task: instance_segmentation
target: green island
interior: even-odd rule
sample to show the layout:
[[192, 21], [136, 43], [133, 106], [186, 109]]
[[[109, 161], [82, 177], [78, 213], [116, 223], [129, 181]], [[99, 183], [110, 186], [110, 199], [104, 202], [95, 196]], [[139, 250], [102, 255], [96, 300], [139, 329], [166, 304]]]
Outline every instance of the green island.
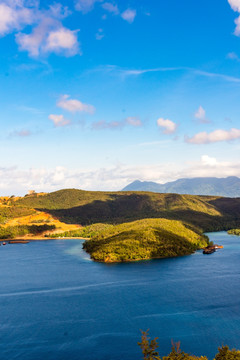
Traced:
[[[158, 338], [151, 339], [149, 336], [149, 331], [142, 331], [141, 341], [138, 344], [142, 350], [143, 360], [208, 360], [207, 356], [199, 356], [201, 357], [196, 356], [186, 353], [180, 349], [180, 342], [174, 343], [172, 340], [172, 348], [170, 353], [166, 356], [160, 357], [158, 350]], [[227, 345], [223, 345], [218, 348], [218, 353], [215, 355], [214, 360], [240, 360], [240, 351], [236, 349], [230, 349]]]
[[143, 260], [156, 258], [173, 257], [187, 255], [192, 253], [197, 249], [208, 246], [208, 237], [198, 234], [194, 231], [188, 228], [181, 221], [162, 219], [144, 219], [136, 221], [108, 227], [100, 231], [89, 241], [85, 241], [83, 247], [91, 256], [94, 260], [104, 262], [115, 262]]
[[195, 250], [200, 249], [209, 245], [209, 239], [202, 234], [207, 232], [236, 229], [240, 228], [240, 198], [227, 198], [215, 196], [207, 196], [167, 194], [128, 191], [124, 192], [98, 192], [73, 189], [67, 189], [49, 193], [32, 193], [23, 197], [0, 197], [0, 239], [20, 238], [29, 239], [71, 238], [75, 237], [86, 238], [83, 247], [90, 255], [93, 260], [101, 262], [119, 262], [145, 260], [155, 258], [174, 257], [192, 254]]

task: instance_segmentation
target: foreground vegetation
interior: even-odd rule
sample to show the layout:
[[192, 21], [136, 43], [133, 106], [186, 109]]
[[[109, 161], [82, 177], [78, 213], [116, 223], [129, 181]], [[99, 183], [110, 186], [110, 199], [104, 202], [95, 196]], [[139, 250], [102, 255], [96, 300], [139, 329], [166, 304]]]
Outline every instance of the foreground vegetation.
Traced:
[[[161, 360], [161, 357], [159, 356], [157, 338], [151, 340], [148, 335], [148, 331], [142, 331], [142, 335], [141, 340], [138, 344], [141, 348], [144, 360]], [[198, 357], [184, 352], [180, 349], [180, 342], [176, 343], [172, 342], [172, 350], [169, 355], [162, 357], [162, 360], [208, 360], [206, 356], [202, 356]], [[218, 348], [218, 352], [213, 360], [240, 360], [240, 351], [235, 349], [231, 349], [227, 346], [223, 346]]]

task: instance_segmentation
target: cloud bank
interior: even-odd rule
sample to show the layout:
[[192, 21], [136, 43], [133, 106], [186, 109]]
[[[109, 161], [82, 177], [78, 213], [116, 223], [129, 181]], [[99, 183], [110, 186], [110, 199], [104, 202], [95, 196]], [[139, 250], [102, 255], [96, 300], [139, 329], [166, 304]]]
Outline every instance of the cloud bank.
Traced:
[[215, 158], [208, 155], [203, 155], [200, 159], [194, 162], [186, 163], [184, 167], [180, 168], [178, 163], [159, 164], [138, 166], [115, 165], [109, 168], [91, 169], [85, 171], [81, 169], [68, 169], [64, 167], [58, 166], [52, 169], [38, 168], [33, 168], [22, 170], [16, 167], [0, 168], [0, 191], [1, 195], [25, 195], [29, 189], [33, 189], [37, 191], [53, 191], [64, 188], [77, 188], [87, 190], [117, 191], [136, 179], [144, 181], [155, 181], [161, 183], [172, 181], [182, 178], [203, 177], [219, 177], [236, 176], [240, 177], [240, 162], [219, 161]]

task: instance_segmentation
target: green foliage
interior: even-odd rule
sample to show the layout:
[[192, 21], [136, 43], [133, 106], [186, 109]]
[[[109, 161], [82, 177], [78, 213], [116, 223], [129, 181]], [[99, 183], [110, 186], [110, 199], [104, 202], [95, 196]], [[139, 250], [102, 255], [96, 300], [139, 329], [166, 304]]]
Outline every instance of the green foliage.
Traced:
[[145, 360], [160, 360], [159, 354], [158, 353], [156, 350], [158, 347], [157, 338], [150, 340], [150, 339], [148, 335], [149, 330], [145, 331], [142, 331], [141, 342], [138, 343], [142, 350], [143, 358]]
[[[157, 337], [151, 340], [149, 336], [149, 330], [145, 331], [141, 331], [142, 335], [141, 340], [138, 344], [141, 348], [144, 360], [161, 360], [159, 354], [157, 350], [158, 346]], [[172, 350], [167, 356], [163, 356], [162, 359], [163, 360], [208, 360], [206, 356], [202, 356], [198, 357], [184, 352], [180, 349], [180, 342], [174, 343], [172, 340]], [[223, 346], [218, 348], [218, 352], [216, 355], [214, 360], [240, 360], [240, 351], [235, 349], [230, 350], [228, 346]]]
[[[208, 244], [208, 239], [203, 236], [203, 232], [226, 230], [240, 227], [240, 198], [224, 198], [213, 196], [181, 195], [177, 194], [165, 194], [145, 192], [95, 192], [72, 189], [66, 189], [47, 194], [36, 194], [28, 195], [23, 198], [7, 200], [12, 206], [8, 207], [8, 211], [35, 211], [31, 209], [41, 209], [64, 222], [83, 225], [85, 227], [73, 232], [58, 233], [54, 237], [76, 237], [91, 238], [91, 241], [85, 243], [84, 247], [96, 261], [107, 261], [112, 262], [142, 260], [153, 258], [170, 257], [191, 254], [197, 249]], [[5, 215], [0, 212], [0, 222], [4, 223]], [[159, 224], [153, 224], [154, 219]], [[139, 220], [139, 224], [132, 225]]]
[[7, 207], [8, 206], [0, 207], [0, 224], [3, 224], [7, 222], [8, 220], [20, 217], [31, 215], [35, 213], [35, 210], [19, 206], [11, 205], [13, 206]]
[[230, 350], [228, 346], [223, 346], [218, 348], [218, 354], [216, 354], [215, 359], [216, 360], [240, 360], [240, 351], [235, 349]]
[[84, 249], [88, 252], [95, 261], [110, 262], [116, 262], [129, 261], [144, 260], [152, 258], [156, 258], [173, 257], [187, 255], [202, 247], [207, 246], [208, 242], [208, 238], [200, 235], [187, 227], [182, 222], [164, 219], [144, 219], [138, 221], [116, 225], [109, 225], [101, 230], [90, 240], [85, 241], [83, 245]]
[[48, 193], [39, 196], [38, 194], [27, 195], [17, 201], [13, 202], [13, 204], [21, 205], [21, 206], [34, 208], [41, 209], [47, 209], [51, 210], [58, 209], [69, 209], [77, 206], [81, 206], [92, 202], [96, 200], [101, 201], [105, 201], [111, 198], [110, 193], [98, 192], [85, 191], [74, 189], [66, 189], [50, 193]]
[[17, 237], [21, 237], [27, 235], [27, 234], [38, 235], [46, 231], [50, 231], [56, 229], [55, 225], [20, 225], [18, 226], [12, 226], [4, 227], [0, 226], [0, 239], [12, 239]]
[[240, 229], [232, 229], [228, 231], [228, 234], [240, 236]]
[[100, 224], [94, 224], [89, 226], [83, 227], [77, 230], [72, 230], [59, 233], [50, 234], [49, 237], [54, 238], [64, 237], [67, 238], [91, 238], [95, 236], [106, 229], [113, 228], [113, 225], [104, 224], [98, 223]]
[[[163, 356], [162, 360], [208, 360], [207, 357], [203, 356], [198, 357], [196, 356], [191, 355], [182, 351], [175, 346], [174, 347], [173, 345], [172, 350], [169, 355], [165, 356]], [[180, 343], [179, 344], [180, 346]]]
[[184, 222], [199, 228], [199, 232], [226, 230], [240, 226], [240, 199], [226, 198], [222, 198], [214, 196], [204, 196], [154, 193], [146, 192], [95, 192], [72, 189], [67, 189], [39, 196], [38, 194], [29, 195], [12, 202], [13, 207], [19, 206], [27, 208], [41, 209], [51, 214], [64, 222], [85, 225], [91, 225], [95, 223], [102, 223], [113, 224], [127, 222], [147, 218], [161, 218], [184, 221]]

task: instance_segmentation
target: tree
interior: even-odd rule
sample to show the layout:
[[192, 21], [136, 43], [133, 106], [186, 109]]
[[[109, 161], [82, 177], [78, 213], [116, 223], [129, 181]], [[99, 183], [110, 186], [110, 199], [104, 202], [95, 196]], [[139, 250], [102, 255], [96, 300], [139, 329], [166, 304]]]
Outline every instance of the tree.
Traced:
[[230, 350], [228, 346], [223, 346], [218, 348], [218, 352], [215, 357], [215, 360], [240, 360], [240, 351], [235, 349]]
[[150, 340], [149, 334], [149, 330], [145, 331], [140, 330], [142, 334], [141, 338], [141, 342], [138, 343], [142, 350], [143, 358], [145, 360], [161, 360], [159, 354], [156, 350], [158, 348], [158, 344], [157, 339], [159, 338], [155, 338], [152, 340]]

